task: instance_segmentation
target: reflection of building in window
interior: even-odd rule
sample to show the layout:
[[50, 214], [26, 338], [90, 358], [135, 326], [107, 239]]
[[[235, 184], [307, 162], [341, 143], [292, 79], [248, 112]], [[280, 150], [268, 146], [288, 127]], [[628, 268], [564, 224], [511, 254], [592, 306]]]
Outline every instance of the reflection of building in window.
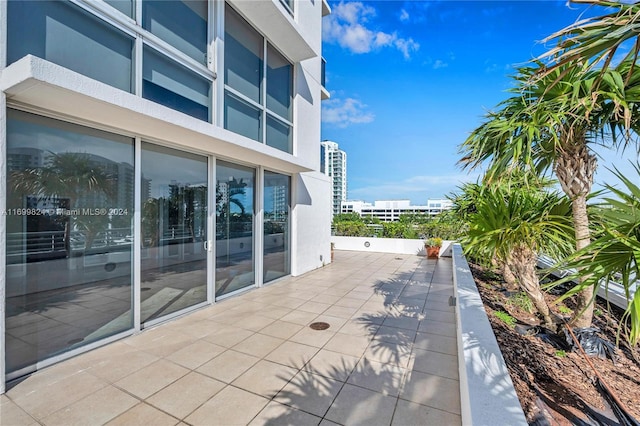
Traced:
[[363, 217], [373, 217], [385, 222], [397, 221], [402, 214], [420, 214], [434, 216], [439, 214], [446, 210], [452, 209], [452, 201], [445, 199], [437, 199], [435, 200], [427, 200], [427, 205], [411, 205], [410, 200], [395, 200], [375, 201], [373, 204], [362, 201], [346, 201], [341, 203], [341, 213], [356, 213]]

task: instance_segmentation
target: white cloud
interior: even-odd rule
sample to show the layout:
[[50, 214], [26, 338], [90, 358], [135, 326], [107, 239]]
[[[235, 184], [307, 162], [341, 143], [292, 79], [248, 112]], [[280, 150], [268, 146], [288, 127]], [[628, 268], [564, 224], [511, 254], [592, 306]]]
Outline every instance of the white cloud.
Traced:
[[402, 9], [399, 17], [400, 21], [403, 22], [409, 21], [410, 17], [409, 13], [404, 9]]
[[437, 59], [434, 63], [433, 65], [433, 69], [438, 69], [447, 67], [448, 65], [447, 63], [439, 59]]
[[322, 122], [343, 128], [353, 124], [371, 123], [374, 119], [374, 114], [370, 112], [366, 111], [366, 105], [356, 99], [350, 98], [342, 99], [332, 98], [322, 103]]
[[412, 39], [399, 37], [397, 33], [388, 33], [376, 30], [368, 27], [370, 19], [376, 16], [376, 10], [372, 7], [359, 2], [342, 2], [333, 8], [332, 12], [325, 20], [323, 24], [323, 41], [330, 43], [336, 43], [354, 53], [360, 54], [383, 48], [390, 47], [394, 48], [401, 52], [406, 59], [410, 58], [412, 52], [419, 50], [419, 44]]

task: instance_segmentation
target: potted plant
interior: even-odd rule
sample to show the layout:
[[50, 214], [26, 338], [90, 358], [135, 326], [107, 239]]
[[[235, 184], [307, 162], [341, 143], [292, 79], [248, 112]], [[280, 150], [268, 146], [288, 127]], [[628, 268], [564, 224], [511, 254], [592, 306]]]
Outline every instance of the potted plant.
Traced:
[[442, 239], [438, 237], [431, 237], [425, 240], [425, 248], [428, 258], [438, 258], [439, 256], [440, 249], [442, 245]]

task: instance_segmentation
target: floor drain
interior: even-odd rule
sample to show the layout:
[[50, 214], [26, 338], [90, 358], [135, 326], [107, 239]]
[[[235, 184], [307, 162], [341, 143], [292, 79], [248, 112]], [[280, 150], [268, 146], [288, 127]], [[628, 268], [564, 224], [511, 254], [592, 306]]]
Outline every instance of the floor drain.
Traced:
[[325, 322], [315, 322], [311, 324], [310, 323], [310, 328], [314, 330], [325, 330], [329, 328], [331, 326], [327, 323]]

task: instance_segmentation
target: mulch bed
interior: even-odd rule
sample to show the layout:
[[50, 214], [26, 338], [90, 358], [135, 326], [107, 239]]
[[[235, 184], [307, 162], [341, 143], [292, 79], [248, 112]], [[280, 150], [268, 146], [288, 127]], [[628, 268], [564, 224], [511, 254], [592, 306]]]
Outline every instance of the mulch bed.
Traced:
[[[508, 291], [501, 277], [476, 265], [470, 265], [490, 321], [509, 370], [519, 399], [530, 424], [542, 425], [609, 424], [619, 424], [604, 394], [595, 386], [596, 380], [594, 372], [579, 352], [563, 352], [535, 336], [521, 334], [496, 316], [496, 312], [505, 312], [517, 320], [518, 324], [531, 325], [540, 324], [535, 315], [526, 311], [513, 295], [518, 291]], [[615, 354], [615, 361], [593, 357], [589, 358], [604, 381], [636, 420], [640, 420], [640, 351], [639, 347], [631, 348], [621, 338]], [[615, 344], [618, 320], [623, 312], [599, 299], [593, 325], [601, 330], [601, 337]], [[562, 303], [564, 312], [560, 312], [557, 305], [551, 308], [560, 316], [568, 316], [567, 308], [573, 307], [571, 300]], [[550, 303], [556, 296], [548, 295]]]

